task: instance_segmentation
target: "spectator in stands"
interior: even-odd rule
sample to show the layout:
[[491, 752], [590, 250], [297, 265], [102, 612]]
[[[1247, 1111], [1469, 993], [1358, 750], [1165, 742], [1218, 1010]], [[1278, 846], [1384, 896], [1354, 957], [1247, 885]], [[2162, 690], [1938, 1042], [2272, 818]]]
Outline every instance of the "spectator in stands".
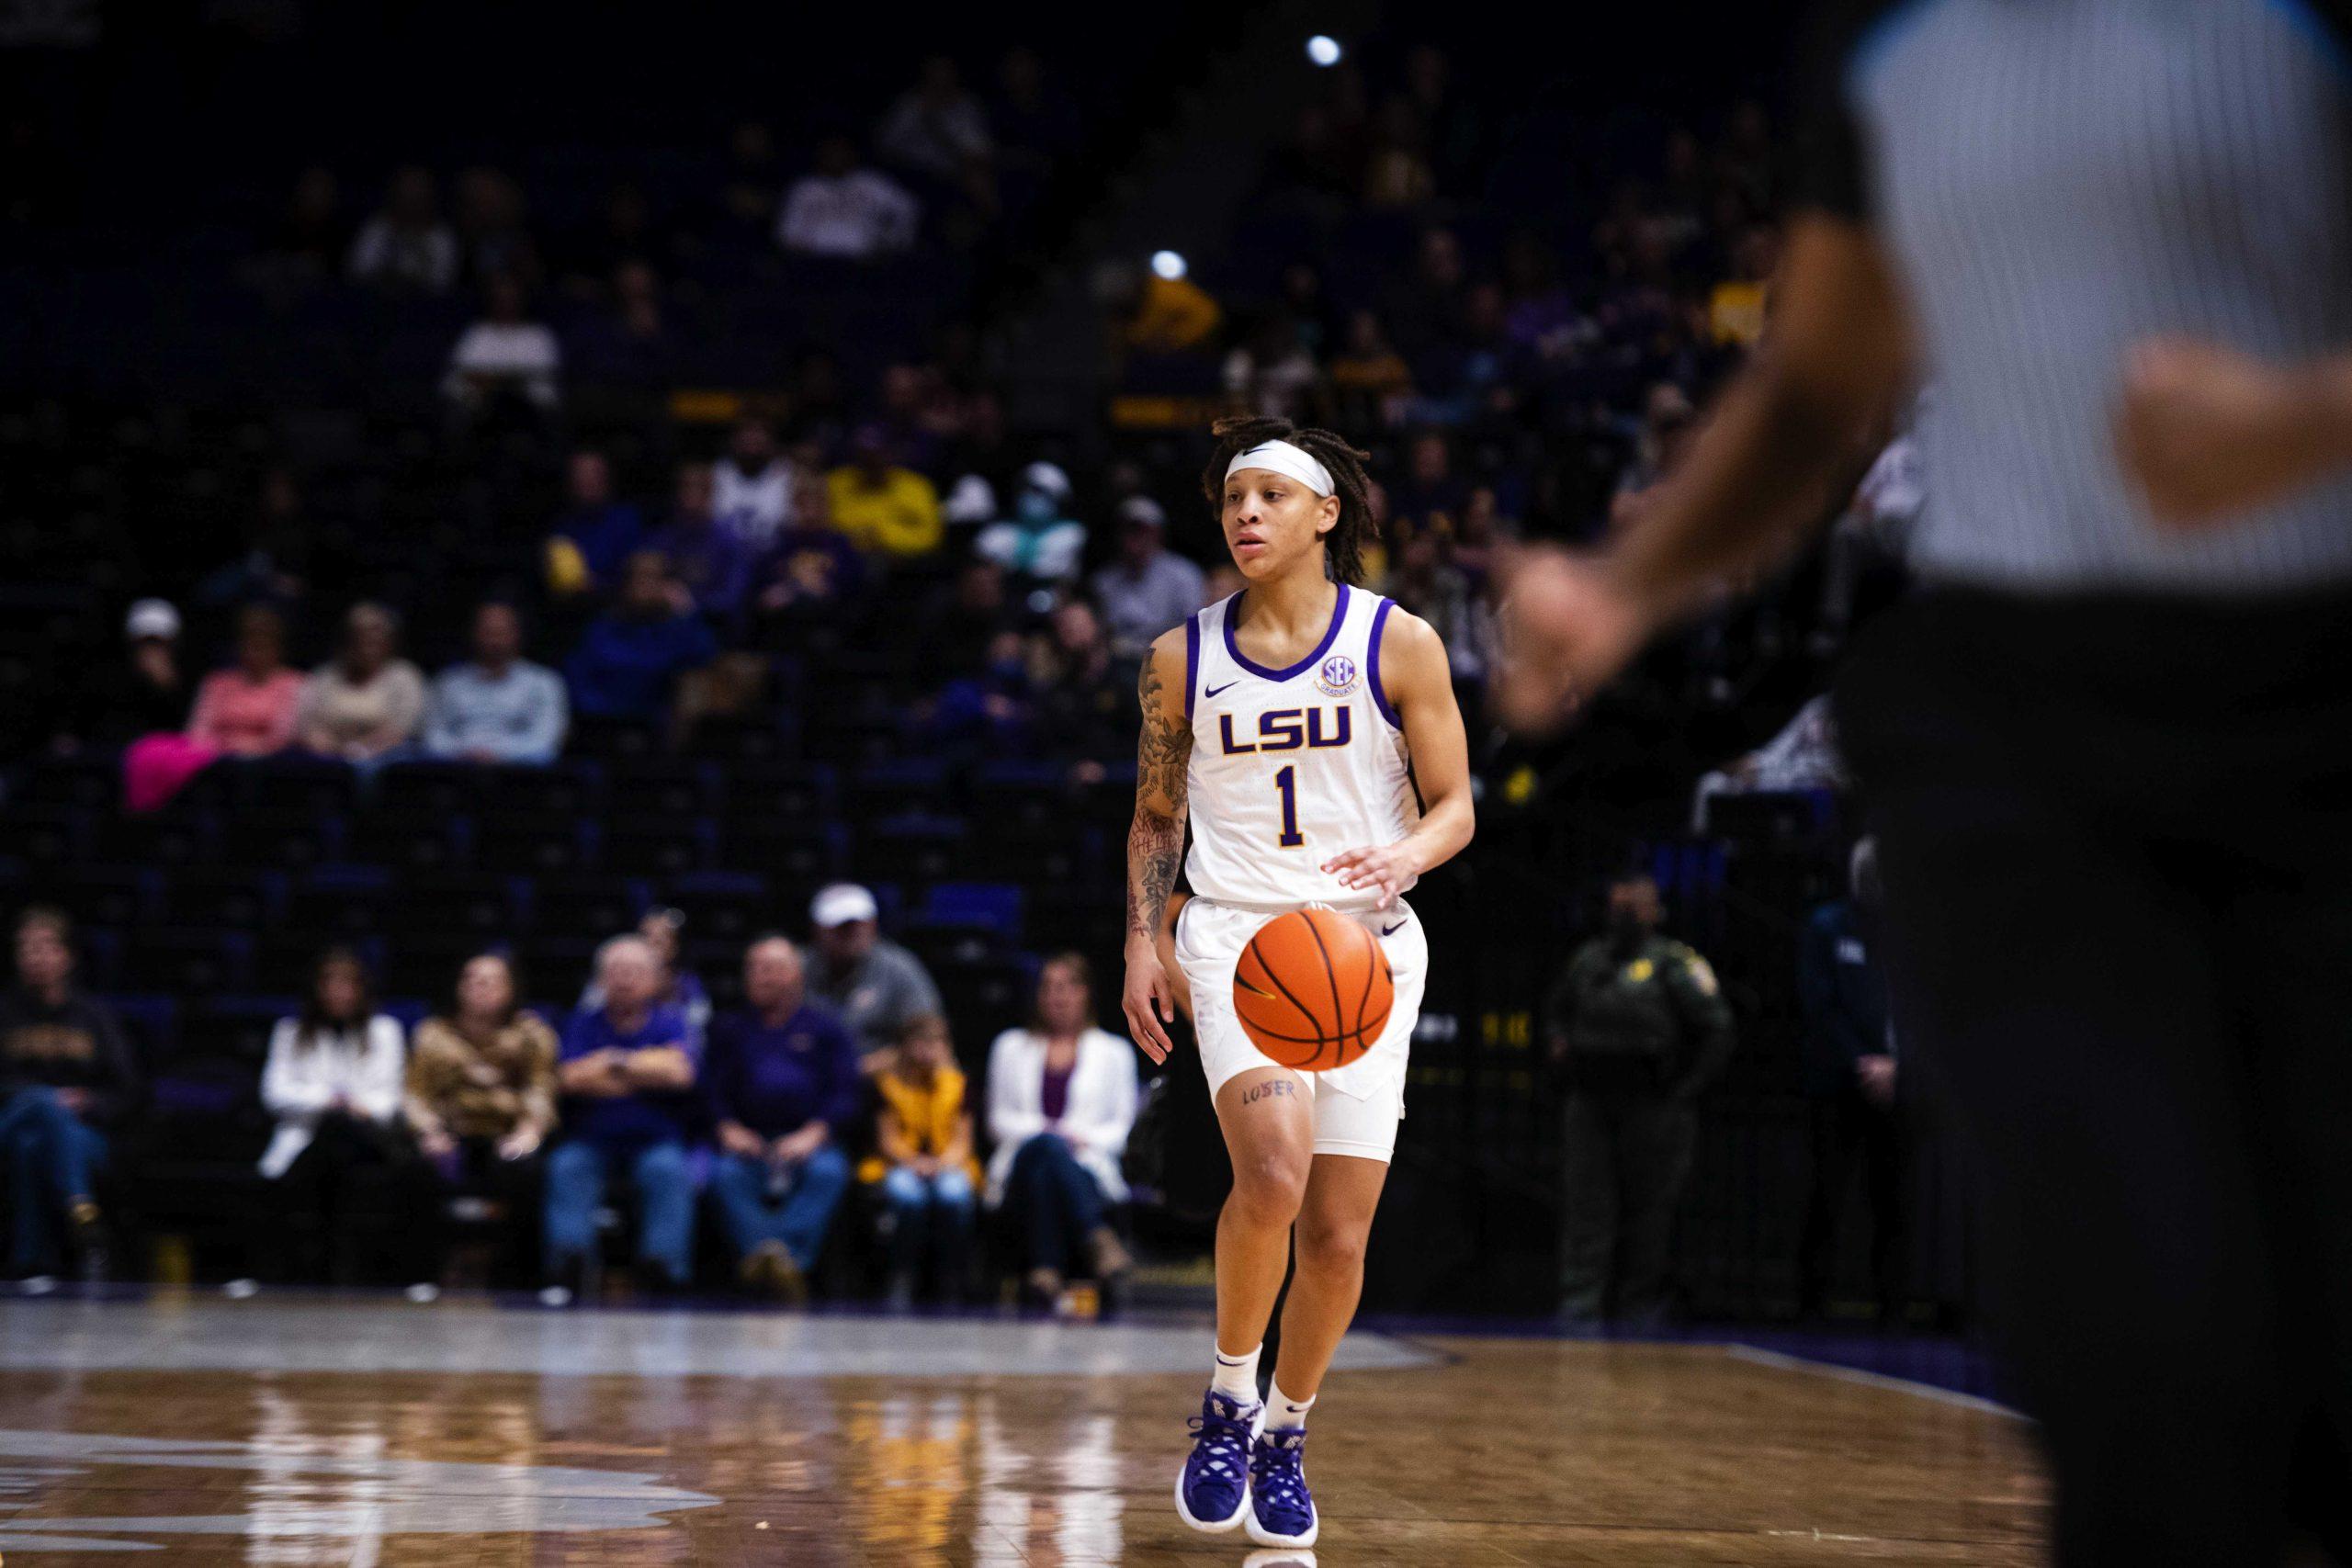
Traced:
[[764, 242], [776, 220], [781, 186], [773, 133], [764, 122], [747, 120], [738, 122], [730, 135], [726, 175], [721, 186], [713, 227], [713, 239], [749, 250]]
[[796, 945], [779, 935], [756, 940], [744, 953], [744, 1009], [719, 1020], [713, 1030], [703, 1077], [720, 1154], [711, 1182], [745, 1286], [797, 1303], [807, 1296], [806, 1274], [814, 1265], [852, 1171], [842, 1144], [858, 1110], [861, 1082], [857, 1052], [844, 1026], [830, 1010], [808, 1000], [802, 958]]
[[1427, 130], [1410, 96], [1398, 93], [1385, 99], [1375, 120], [1364, 165], [1363, 197], [1364, 208], [1373, 210], [1421, 208], [1432, 200], [1437, 193], [1437, 176], [1427, 146]]
[[16, 987], [0, 998], [0, 1152], [10, 1215], [8, 1277], [22, 1279], [54, 1269], [60, 1215], [85, 1278], [104, 1277], [105, 1250], [96, 1180], [107, 1165], [110, 1138], [136, 1109], [140, 1093], [139, 1075], [113, 1013], [75, 986], [70, 922], [61, 910], [36, 907], [20, 914], [15, 931]]
[[835, 526], [862, 549], [887, 557], [902, 558], [927, 554], [938, 548], [944, 536], [944, 522], [936, 491], [927, 477], [897, 464], [884, 433], [877, 426], [862, 426], [851, 439], [851, 462], [832, 470], [827, 479], [829, 503]]
[[1442, 433], [1423, 430], [1409, 444], [1407, 473], [1389, 494], [1389, 513], [1398, 530], [1432, 529], [1450, 536], [1467, 498], [1467, 485], [1453, 472], [1451, 443]]
[[1105, 761], [1133, 750], [1134, 728], [1127, 717], [1135, 704], [1136, 671], [1114, 668], [1108, 638], [1091, 603], [1073, 596], [1055, 607], [1043, 632], [1032, 639], [1029, 665], [1036, 726], [1050, 752], [1074, 763], [1080, 783], [1098, 783]]
[[1057, 586], [1075, 581], [1081, 565], [1087, 536], [1085, 525], [1068, 517], [1072, 489], [1066, 474], [1057, 465], [1035, 461], [1023, 469], [1012, 516], [982, 529], [974, 544], [977, 553], [1000, 564], [1018, 585]]
[[1317, 401], [1322, 374], [1312, 352], [1303, 343], [1298, 326], [1285, 314], [1278, 310], [1265, 312], [1244, 344], [1238, 344], [1227, 354], [1222, 375], [1228, 401], [1237, 412], [1294, 420], [1308, 419], [1310, 400]]
[[1170, 356], [1193, 355], [1210, 346], [1223, 322], [1224, 312], [1218, 302], [1188, 276], [1166, 276], [1126, 261], [1114, 261], [1100, 270], [1096, 282], [1096, 294], [1110, 312], [1120, 342], [1135, 355]]
[[921, 1014], [908, 1021], [888, 1067], [874, 1080], [881, 1100], [876, 1124], [876, 1151], [860, 1168], [861, 1181], [880, 1185], [890, 1217], [888, 1302], [899, 1310], [912, 1303], [919, 1280], [927, 1270], [934, 1292], [951, 1302], [960, 1298], [964, 1286], [980, 1172], [973, 1157], [973, 1126], [965, 1077], [956, 1066], [947, 1021], [937, 1014]]
[[1809, 1317], [1824, 1314], [1833, 1277], [1838, 1223], [1859, 1165], [1869, 1213], [1871, 1260], [1881, 1320], [1899, 1324], [1906, 1305], [1904, 1190], [1907, 1152], [1896, 1100], [1897, 1058], [1883, 968], [1874, 951], [1879, 893], [1874, 841], [1865, 839], [1851, 852], [1849, 897], [1818, 905], [1806, 920], [1799, 952], [1798, 976], [1804, 1024], [1804, 1084], [1811, 1106], [1813, 1179], [1799, 1249], [1800, 1311]]
[[701, 1051], [680, 1010], [656, 1001], [662, 976], [656, 953], [640, 937], [624, 935], [604, 944], [595, 969], [605, 1003], [575, 1014], [563, 1036], [558, 1072], [567, 1136], [548, 1157], [545, 1250], [550, 1282], [541, 1298], [552, 1306], [569, 1303], [580, 1287], [589, 1253], [595, 1245], [595, 1213], [613, 1173], [624, 1170], [634, 1187], [640, 1214], [637, 1255], [642, 1282], [656, 1291], [682, 1288], [689, 1277], [695, 1193], [686, 1149], [700, 1125], [700, 1103], [695, 1093]]
[[999, 162], [1008, 175], [1016, 173], [1034, 182], [1043, 182], [1061, 158], [1078, 148], [1084, 136], [1080, 113], [1071, 99], [1049, 78], [1040, 54], [1026, 45], [1014, 45], [1002, 56], [998, 72], [996, 94], [989, 110], [989, 120], [997, 134]]
[[589, 321], [578, 339], [577, 369], [581, 379], [651, 389], [666, 385], [674, 376], [678, 344], [670, 331], [663, 310], [660, 276], [650, 265], [641, 261], [628, 261], [613, 269], [608, 303], [600, 314]]
[[887, 175], [861, 165], [855, 143], [848, 136], [837, 133], [827, 136], [819, 145], [815, 169], [794, 183], [777, 220], [777, 238], [785, 250], [807, 255], [865, 262], [906, 250], [913, 243], [921, 213], [917, 200]]
[[1618, 478], [1611, 512], [1611, 529], [1622, 529], [1630, 522], [1643, 497], [1668, 475], [1694, 431], [1695, 413], [1688, 395], [1671, 380], [1654, 383], [1646, 394], [1632, 458]]
[[779, 533], [793, 521], [799, 480], [792, 464], [778, 451], [773, 429], [763, 420], [747, 419], [737, 423], [728, 451], [709, 470], [712, 483], [711, 504], [722, 526], [755, 555], [771, 549]]
[[193, 692], [181, 666], [179, 646], [181, 617], [169, 601], [149, 597], [133, 603], [126, 615], [124, 657], [119, 661], [108, 661], [87, 674], [60, 718], [57, 750], [71, 750], [82, 745], [108, 750], [119, 749], [146, 735], [184, 730], [191, 710]]
[[[434, 1204], [435, 1227], [451, 1193], [486, 1200], [510, 1241], [509, 1255], [522, 1251], [538, 1210], [538, 1154], [555, 1126], [555, 1033], [542, 1019], [520, 1006], [520, 988], [511, 960], [502, 953], [484, 953], [468, 960], [460, 970], [449, 1010], [421, 1022], [413, 1036], [405, 1081], [404, 1113], [423, 1156], [441, 1185]], [[436, 1250], [446, 1256], [445, 1235]]]
[[473, 660], [445, 670], [434, 682], [424, 740], [424, 751], [436, 758], [490, 763], [540, 765], [552, 761], [560, 752], [569, 723], [568, 700], [561, 679], [550, 670], [522, 659], [523, 633], [519, 612], [510, 604], [492, 600], [477, 607], [472, 628]]
[[1756, 224], [1744, 229], [1733, 246], [1730, 275], [1715, 286], [1708, 304], [1709, 331], [1716, 344], [1752, 349], [1763, 333], [1768, 311], [1770, 281], [1779, 262], [1776, 232], [1767, 225]]
[[469, 280], [483, 288], [493, 288], [500, 279], [510, 279], [522, 290], [537, 288], [544, 275], [536, 242], [528, 231], [523, 188], [511, 175], [495, 168], [478, 165], [463, 171], [456, 182], [456, 229], [459, 242], [461, 270]]
[[375, 1010], [367, 968], [354, 951], [337, 946], [322, 954], [300, 1014], [279, 1021], [272, 1035], [260, 1089], [263, 1106], [277, 1121], [277, 1129], [259, 1163], [260, 1174], [277, 1185], [277, 1211], [292, 1224], [296, 1278], [353, 1283], [365, 1256], [357, 1231], [369, 1206], [366, 1171], [389, 1178], [395, 1188], [413, 1152], [400, 1132], [404, 1058], [403, 1033], [398, 1021]]
[[1561, 1318], [1573, 1325], [1623, 1319], [1643, 1328], [1660, 1324], [1668, 1308], [1672, 1225], [1697, 1141], [1695, 1100], [1721, 1072], [1733, 1047], [1732, 1018], [1711, 966], [1690, 947], [1657, 934], [1663, 912], [1656, 881], [1636, 873], [1620, 878], [1608, 889], [1609, 931], [1577, 949], [1548, 995], [1543, 1019], [1552, 1059], [1563, 1080], [1566, 1195], [1563, 1214]]
[[1848, 781], [1838, 747], [1834, 711], [1827, 694], [1810, 699], [1769, 742], [1702, 776], [1693, 797], [1692, 826], [1695, 832], [1707, 832], [1712, 800], [1720, 795], [1843, 790]]
[[198, 605], [220, 607], [260, 601], [289, 605], [302, 598], [313, 558], [324, 553], [319, 547], [318, 525], [305, 513], [301, 493], [293, 473], [283, 466], [272, 468], [263, 475], [256, 507], [248, 523], [238, 555], [202, 576], [193, 594]]
[[1083, 1246], [1097, 1280], [1108, 1288], [1121, 1281], [1131, 1261], [1109, 1219], [1109, 1209], [1127, 1197], [1119, 1162], [1137, 1111], [1140, 1086], [1130, 1043], [1094, 1025], [1089, 965], [1079, 953], [1062, 953], [1047, 959], [1041, 971], [1033, 1022], [1001, 1033], [991, 1047], [988, 1075], [989, 1122], [995, 1147], [988, 1171], [988, 1202], [1006, 1212], [1021, 1239], [1025, 1285], [1032, 1298], [1047, 1305], [1058, 1299], [1075, 1247]]
[[1037, 739], [1036, 689], [1028, 639], [1009, 626], [996, 634], [979, 668], [948, 681], [927, 706], [920, 708], [917, 739], [925, 750], [960, 769], [986, 759], [1028, 756]]
[[[684, 1018], [692, 1045], [698, 1054], [706, 1039], [714, 1010], [708, 993], [696, 976], [683, 964], [681, 950], [685, 928], [685, 915], [674, 908], [654, 907], [644, 912], [635, 933], [653, 953], [657, 967], [657, 982], [653, 1000], [659, 1005], [676, 1009]], [[606, 1005], [600, 976], [592, 976], [576, 1004], [579, 1010], [595, 1012]]]
[[424, 717], [426, 694], [423, 677], [413, 663], [397, 656], [398, 623], [391, 611], [379, 604], [362, 603], [347, 613], [342, 647], [336, 659], [315, 671], [304, 685], [296, 724], [301, 746], [318, 755], [366, 765], [386, 761], [415, 739]]
[[1481, 627], [1476, 624], [1478, 609], [1468, 578], [1445, 559], [1444, 547], [1436, 529], [1427, 526], [1401, 532], [1380, 591], [1401, 607], [1429, 622], [1444, 640], [1451, 667], [1457, 680], [1476, 680], [1484, 671]]
[[334, 277], [344, 264], [352, 237], [343, 212], [339, 186], [332, 170], [315, 164], [300, 172], [265, 257], [264, 274], [266, 283], [286, 288], [311, 287]]
[[584, 447], [571, 454], [567, 469], [567, 506], [551, 529], [547, 547], [548, 588], [558, 599], [606, 591], [618, 585], [624, 562], [639, 548], [646, 530], [638, 507], [614, 497], [609, 463], [603, 452]]
[[963, 86], [956, 62], [945, 55], [935, 55], [923, 62], [918, 84], [899, 97], [885, 117], [876, 141], [885, 158], [943, 182], [962, 185], [978, 170], [985, 171], [992, 161], [993, 150], [986, 112], [978, 98]]
[[862, 614], [870, 574], [865, 557], [831, 522], [827, 496], [820, 490], [801, 515], [777, 536], [752, 599], [759, 628], [757, 641], [770, 648], [797, 648], [813, 636], [842, 631]]
[[347, 268], [354, 281], [388, 290], [435, 294], [446, 292], [455, 281], [459, 265], [456, 234], [439, 217], [434, 177], [422, 167], [407, 166], [393, 175], [383, 208], [363, 225], [350, 253]]
[[1432, 227], [1422, 232], [1411, 272], [1393, 281], [1383, 296], [1380, 314], [1419, 380], [1425, 355], [1462, 337], [1467, 305], [1468, 268], [1459, 238], [1450, 228]]
[[1115, 560], [1097, 570], [1091, 582], [1116, 658], [1138, 660], [1159, 635], [1181, 624], [1203, 604], [1204, 576], [1199, 565], [1165, 548], [1166, 513], [1159, 504], [1148, 496], [1135, 495], [1121, 502], [1117, 510], [1118, 552]]
[[1370, 433], [1395, 424], [1413, 389], [1411, 372], [1403, 357], [1391, 346], [1378, 313], [1361, 308], [1350, 316], [1346, 337], [1340, 352], [1331, 358], [1328, 373], [1335, 418], [1340, 431]]
[[936, 591], [923, 608], [922, 622], [928, 632], [919, 650], [921, 673], [934, 688], [974, 670], [983, 668], [1000, 634], [1013, 627], [1014, 608], [1005, 590], [1005, 573], [996, 562], [977, 556], [964, 559], [953, 583]]
[[189, 739], [216, 752], [232, 757], [252, 758], [274, 754], [294, 744], [298, 735], [298, 715], [307, 689], [306, 677], [283, 662], [284, 623], [275, 609], [250, 604], [237, 617], [236, 664], [205, 677], [188, 727]]
[[503, 414], [519, 414], [534, 420], [554, 410], [559, 402], [557, 378], [562, 355], [554, 332], [543, 322], [526, 319], [524, 288], [514, 277], [503, 275], [492, 278], [486, 286], [484, 316], [467, 328], [453, 347], [441, 389], [460, 415], [471, 421]]
[[936, 987], [920, 958], [878, 933], [878, 907], [871, 891], [857, 884], [837, 883], [820, 889], [809, 906], [818, 960], [810, 977], [810, 988], [842, 1018], [855, 1042], [865, 1072], [872, 1073], [887, 1065], [887, 1055], [913, 1016], [944, 1011]]
[[637, 550], [627, 558], [620, 592], [613, 609], [590, 625], [565, 668], [575, 713], [650, 723], [663, 719], [680, 675], [711, 662], [718, 646], [706, 622], [680, 609], [664, 557], [651, 550]]
[[678, 603], [725, 633], [740, 626], [752, 581], [755, 551], [713, 512], [713, 469], [699, 462], [682, 463], [677, 473], [673, 506], [668, 523], [646, 541], [645, 548], [662, 555], [679, 593]]

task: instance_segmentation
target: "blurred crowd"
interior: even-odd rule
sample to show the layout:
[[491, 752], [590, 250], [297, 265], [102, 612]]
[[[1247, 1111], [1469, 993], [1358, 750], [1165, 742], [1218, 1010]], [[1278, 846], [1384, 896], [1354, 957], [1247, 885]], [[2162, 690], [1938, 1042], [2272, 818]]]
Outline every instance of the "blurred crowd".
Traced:
[[[367, 963], [349, 946], [325, 948], [297, 1010], [276, 1023], [255, 1087], [272, 1128], [251, 1169], [269, 1188], [267, 1234], [246, 1238], [246, 1259], [276, 1283], [403, 1284], [426, 1300], [446, 1283], [529, 1285], [556, 1306], [602, 1286], [605, 1229], [630, 1216], [615, 1246], [641, 1292], [673, 1294], [697, 1285], [701, 1211], [741, 1292], [796, 1304], [825, 1258], [837, 1289], [858, 1294], [875, 1280], [890, 1304], [964, 1301], [993, 1279], [1051, 1308], [1074, 1277], [1115, 1292], [1130, 1265], [1116, 1221], [1128, 1195], [1121, 1161], [1140, 1105], [1136, 1053], [1098, 1024], [1088, 961], [1066, 953], [1042, 964], [1030, 1021], [992, 1041], [983, 1087], [967, 1090], [938, 990], [918, 957], [879, 933], [876, 900], [860, 885], [834, 884], [815, 897], [806, 947], [777, 932], [757, 936], [741, 952], [741, 1006], [719, 1011], [680, 954], [681, 915], [664, 908], [602, 944], [577, 1007], [551, 1020], [528, 1008], [512, 950], [492, 945], [461, 964], [446, 998], [411, 1026], [379, 1007]], [[6, 1277], [40, 1285], [66, 1267], [93, 1280], [108, 1277], [111, 1194], [133, 1190], [179, 1085], [148, 1083], [112, 1010], [76, 983], [74, 926], [62, 911], [36, 906], [16, 919], [14, 985], [0, 995], [0, 1155], [6, 1155]], [[826, 1251], [844, 1206], [857, 1221]]]

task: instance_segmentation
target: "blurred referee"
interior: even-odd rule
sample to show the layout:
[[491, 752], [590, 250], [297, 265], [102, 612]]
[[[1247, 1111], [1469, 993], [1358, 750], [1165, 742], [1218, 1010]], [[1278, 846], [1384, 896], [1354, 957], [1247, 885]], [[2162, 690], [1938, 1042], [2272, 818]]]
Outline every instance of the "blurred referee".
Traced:
[[1897, 1010], [1983, 1173], [1989, 1324], [2045, 1438], [2058, 1486], [2054, 1538], [2061, 1564], [2278, 1564], [2293, 1512], [2352, 1494], [2339, 1443], [2352, 1393], [2352, 48], [2346, 6], [2299, 0], [1911, 0], [1826, 18], [1809, 103], [1824, 113], [1766, 344], [1722, 400], [1661, 501], [1605, 560], [1538, 558], [1515, 581], [1504, 711], [1521, 725], [1552, 720], [1725, 575], [1769, 560], [1826, 511], [1861, 434], [1919, 379], [1936, 386], [1924, 437], [1930, 499], [1915, 555], [1926, 589], [1866, 632], [1837, 694], [1843, 735], [1880, 837]]

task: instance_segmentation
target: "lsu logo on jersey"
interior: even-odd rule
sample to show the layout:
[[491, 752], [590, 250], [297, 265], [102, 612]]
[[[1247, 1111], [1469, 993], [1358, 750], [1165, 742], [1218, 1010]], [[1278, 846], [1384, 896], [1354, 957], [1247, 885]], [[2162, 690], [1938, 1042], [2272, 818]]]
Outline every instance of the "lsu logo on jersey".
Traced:
[[1242, 739], [1236, 733], [1235, 716], [1230, 713], [1218, 715], [1221, 749], [1224, 755], [1346, 747], [1351, 739], [1351, 708], [1343, 705], [1333, 707], [1295, 708], [1266, 711], [1259, 715], [1255, 739]]
[[1317, 689], [1328, 697], [1338, 698], [1345, 696], [1356, 687], [1360, 673], [1354, 661], [1345, 655], [1335, 655], [1324, 661], [1313, 681]]

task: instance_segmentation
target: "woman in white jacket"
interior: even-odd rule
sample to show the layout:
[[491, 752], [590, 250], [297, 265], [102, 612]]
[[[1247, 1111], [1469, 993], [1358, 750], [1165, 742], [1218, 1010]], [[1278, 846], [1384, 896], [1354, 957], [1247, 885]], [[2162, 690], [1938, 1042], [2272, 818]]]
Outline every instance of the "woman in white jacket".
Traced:
[[322, 955], [301, 1012], [277, 1023], [261, 1084], [261, 1100], [278, 1125], [260, 1162], [260, 1173], [279, 1185], [280, 1213], [295, 1234], [297, 1269], [307, 1279], [327, 1274], [341, 1283], [351, 1271], [348, 1203], [354, 1173], [362, 1167], [401, 1166], [411, 1154], [399, 1130], [404, 1073], [404, 1043], [399, 1022], [374, 1010], [367, 974], [357, 955], [339, 947]]
[[1127, 1196], [1118, 1165], [1137, 1111], [1138, 1084], [1134, 1048], [1128, 1041], [1094, 1025], [1088, 964], [1075, 953], [1049, 958], [1041, 970], [1034, 1023], [1002, 1032], [992, 1045], [988, 1074], [989, 1129], [995, 1145], [989, 1168], [988, 1202], [1010, 1211], [1023, 1243], [1026, 1283], [1033, 1296], [1047, 1303], [1058, 1296], [1074, 1243], [1087, 1247], [1096, 1280], [1114, 1285], [1127, 1269], [1130, 1259], [1106, 1219], [1107, 1208]]

